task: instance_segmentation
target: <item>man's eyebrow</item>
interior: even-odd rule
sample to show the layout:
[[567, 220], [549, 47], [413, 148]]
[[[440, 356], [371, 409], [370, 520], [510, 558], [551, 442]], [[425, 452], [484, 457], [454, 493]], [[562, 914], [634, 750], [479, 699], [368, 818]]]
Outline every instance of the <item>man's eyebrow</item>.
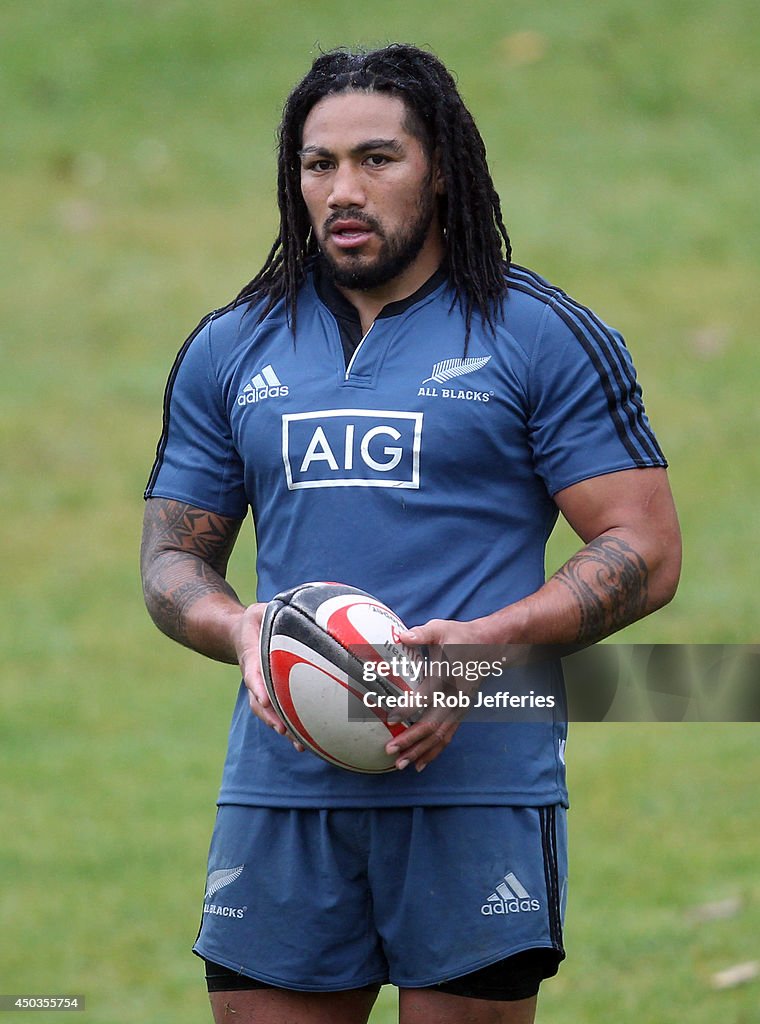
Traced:
[[399, 154], [403, 151], [403, 147], [400, 141], [394, 138], [390, 139], [378, 138], [374, 138], [366, 141], [356, 146], [352, 152], [359, 154], [372, 150], [383, 149], [388, 149]]
[[[390, 150], [396, 153], [402, 153], [404, 148], [401, 142], [394, 138], [389, 139], [383, 138], [374, 138], [362, 142], [353, 147], [350, 151], [352, 155], [361, 155], [367, 152], [377, 150]], [[331, 157], [334, 153], [325, 147], [314, 145], [304, 147], [297, 152], [300, 157], [315, 155], [326, 157]]]

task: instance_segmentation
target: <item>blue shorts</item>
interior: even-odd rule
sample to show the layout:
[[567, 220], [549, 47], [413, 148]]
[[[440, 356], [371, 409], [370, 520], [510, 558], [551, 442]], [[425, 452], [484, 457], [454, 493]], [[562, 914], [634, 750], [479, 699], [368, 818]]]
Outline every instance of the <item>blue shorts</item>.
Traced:
[[401, 988], [428, 987], [469, 973], [526, 949], [554, 949], [561, 960], [567, 868], [565, 810], [561, 807], [424, 807], [334, 810], [286, 809], [222, 805], [219, 810], [211, 845], [201, 927], [194, 951], [203, 958], [273, 986], [302, 991], [336, 991], [389, 982]]

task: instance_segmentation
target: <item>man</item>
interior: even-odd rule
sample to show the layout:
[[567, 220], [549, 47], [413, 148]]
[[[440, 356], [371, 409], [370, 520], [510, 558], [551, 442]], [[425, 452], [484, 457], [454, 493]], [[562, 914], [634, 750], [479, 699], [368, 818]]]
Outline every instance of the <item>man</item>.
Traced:
[[[370, 591], [414, 627], [401, 638], [411, 645], [585, 645], [596, 641], [670, 601], [678, 580], [681, 542], [662, 455], [646, 419], [632, 365], [622, 339], [585, 308], [528, 270], [509, 266], [510, 247], [479, 134], [446, 69], [431, 53], [396, 44], [371, 53], [322, 54], [286, 102], [280, 132], [278, 192], [281, 232], [261, 271], [231, 305], [206, 317], [181, 350], [167, 385], [163, 434], [147, 490], [142, 572], [147, 604], [156, 624], [174, 639], [212, 658], [239, 665], [244, 675], [232, 721], [197, 952], [204, 959], [215, 1020], [357, 1024], [366, 1020], [382, 982], [398, 985], [400, 1021], [530, 1023], [540, 984], [561, 962], [565, 875], [564, 715], [537, 722], [459, 722], [453, 713], [431, 709], [389, 747], [399, 771], [377, 777], [354, 774], [324, 763], [293, 742], [267, 699], [257, 660], [263, 602], [304, 580], [339, 580]], [[249, 506], [257, 532], [258, 602], [245, 606], [225, 581], [226, 564]], [[585, 544], [554, 577], [544, 583], [544, 546], [560, 510]], [[531, 667], [539, 684], [561, 690], [556, 660]]]

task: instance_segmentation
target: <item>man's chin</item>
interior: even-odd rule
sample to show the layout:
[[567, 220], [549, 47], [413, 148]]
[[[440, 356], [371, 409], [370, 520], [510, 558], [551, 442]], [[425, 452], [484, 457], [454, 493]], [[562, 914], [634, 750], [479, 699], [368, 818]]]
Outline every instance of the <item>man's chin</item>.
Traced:
[[334, 283], [340, 287], [360, 291], [371, 289], [387, 283], [394, 275], [393, 269], [389, 272], [376, 259], [372, 259], [357, 253], [344, 254], [338, 261], [325, 252], [326, 262]]

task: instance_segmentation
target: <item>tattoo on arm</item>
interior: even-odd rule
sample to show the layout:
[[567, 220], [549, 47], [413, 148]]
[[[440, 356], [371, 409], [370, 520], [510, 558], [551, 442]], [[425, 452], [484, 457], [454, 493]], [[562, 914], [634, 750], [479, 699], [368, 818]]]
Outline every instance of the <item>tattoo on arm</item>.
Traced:
[[225, 579], [227, 564], [241, 525], [240, 521], [212, 513], [178, 501], [155, 498], [146, 503], [141, 556], [143, 587], [148, 608], [155, 623], [164, 632], [181, 643], [188, 643], [187, 615], [190, 608], [201, 598], [214, 593], [222, 593], [237, 601], [237, 595]]
[[573, 557], [555, 574], [555, 578], [572, 592], [579, 614], [579, 627], [575, 642], [587, 644], [593, 643], [635, 621], [646, 613], [648, 602], [648, 566], [640, 555], [627, 543], [619, 537], [607, 535], [595, 539]]

